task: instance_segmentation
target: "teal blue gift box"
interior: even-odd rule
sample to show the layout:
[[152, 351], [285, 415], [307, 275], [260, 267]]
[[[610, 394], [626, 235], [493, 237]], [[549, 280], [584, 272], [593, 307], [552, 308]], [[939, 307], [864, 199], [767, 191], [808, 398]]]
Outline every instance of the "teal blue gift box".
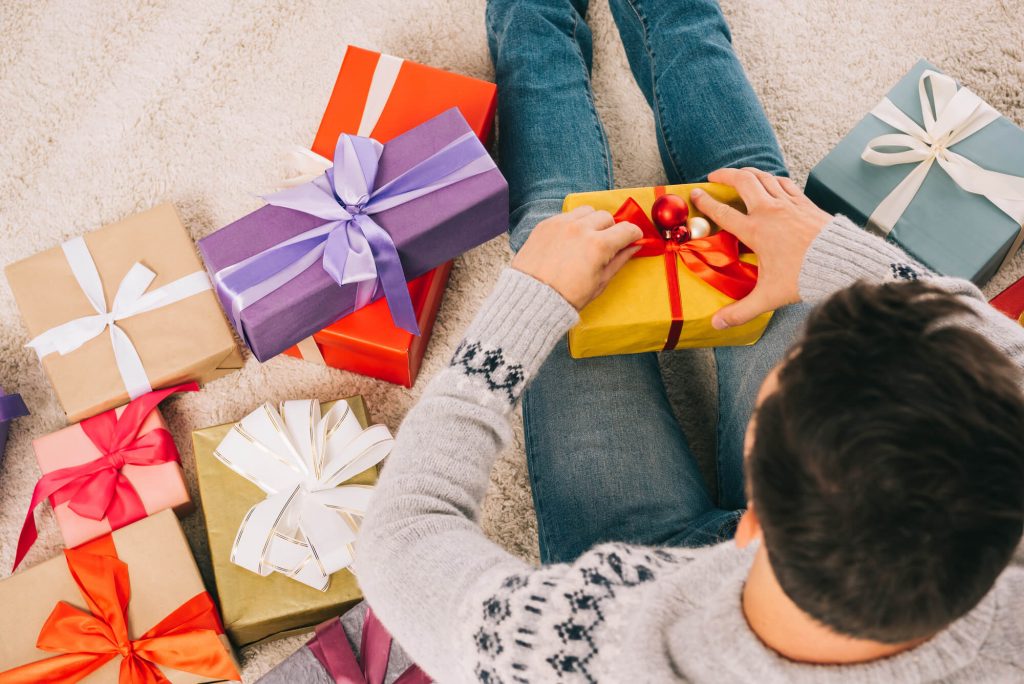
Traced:
[[928, 62], [922, 59], [854, 129], [810, 172], [805, 193], [827, 212], [839, 213], [886, 236], [934, 271], [984, 284], [1016, 252], [1024, 236], [1024, 131]]

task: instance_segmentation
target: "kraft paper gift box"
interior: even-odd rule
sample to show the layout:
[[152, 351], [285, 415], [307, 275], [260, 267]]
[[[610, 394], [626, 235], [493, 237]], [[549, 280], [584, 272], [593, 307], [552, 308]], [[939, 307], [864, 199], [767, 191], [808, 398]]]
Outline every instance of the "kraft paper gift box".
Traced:
[[[756, 255], [742, 253], [733, 237], [719, 230], [709, 238], [684, 243], [687, 254], [670, 251], [654, 256], [634, 255], [611, 280], [604, 291], [580, 312], [580, 321], [568, 334], [569, 352], [575, 358], [581, 358], [686, 348], [749, 345], [759, 340], [772, 314], [766, 313], [743, 325], [718, 331], [711, 326], [711, 316], [722, 307], [737, 300], [727, 293], [739, 288], [748, 293], [756, 281]], [[702, 183], [613, 190], [571, 194], [564, 201], [563, 212], [586, 205], [613, 213], [618, 220], [630, 220], [645, 230], [645, 240], [653, 247], [671, 242], [661, 238], [650, 222], [650, 209], [658, 195], [675, 194], [687, 199], [690, 216], [703, 216], [689, 201], [689, 190], [699, 187], [718, 199], [743, 211], [743, 203], [732, 188], [720, 184]], [[721, 273], [714, 272], [711, 279], [717, 286], [702, 279], [687, 266], [687, 259], [718, 252], [716, 259], [728, 262]]]
[[[127, 403], [135, 395], [193, 380], [204, 383], [242, 367], [242, 358], [198, 258], [193, 243], [172, 205], [164, 204], [7, 266], [6, 275], [29, 335], [36, 341], [43, 367], [71, 423]], [[100, 308], [109, 313], [114, 307], [116, 351], [109, 328], [100, 320]], [[156, 275], [150, 283], [147, 269]]]
[[451, 270], [452, 263], [448, 262], [410, 282], [408, 288], [421, 334], [415, 335], [394, 325], [386, 301], [379, 300], [342, 318], [286, 351], [289, 355], [412, 388], [420, 368]]
[[75, 547], [165, 509], [172, 509], [181, 516], [191, 512], [192, 506], [179, 461], [179, 453], [157, 405], [166, 397], [177, 392], [198, 391], [198, 385], [193, 383], [146, 394], [123, 407], [108, 411], [32, 441], [42, 477], [36, 485], [18, 544], [15, 561], [15, 569], [36, 539], [33, 509], [44, 500], [49, 499], [67, 548]]
[[337, 618], [333, 618], [318, 625], [312, 638], [303, 646], [258, 680], [259, 684], [292, 684], [299, 681], [308, 684], [333, 684], [337, 682], [364, 682], [363, 673], [367, 684], [427, 684], [432, 680], [415, 665], [399, 645], [394, 642], [364, 601]]
[[[313, 146], [315, 152], [329, 159], [333, 156], [335, 142], [341, 133], [368, 135], [383, 143], [455, 105], [479, 139], [487, 145], [491, 137], [497, 92], [495, 84], [350, 46], [345, 49], [337, 80]], [[451, 268], [450, 262], [413, 280], [409, 286], [420, 335], [414, 335], [393, 324], [387, 303], [379, 300], [341, 319], [285, 351], [289, 355], [411, 387], [418, 373]]]
[[[275, 559], [259, 557], [269, 575], [262, 575], [238, 564], [242, 554], [236, 546], [243, 523], [247, 525], [260, 514], [252, 510], [268, 501], [268, 492], [231, 468], [227, 462], [247, 454], [236, 454], [224, 443], [237, 423], [229, 423], [192, 432], [199, 486], [217, 592], [226, 630], [234, 644], [240, 647], [302, 633], [328, 618], [339, 615], [362, 599], [355, 576], [346, 568], [330, 574], [325, 590], [311, 586], [280, 571], [271, 571]], [[333, 409], [349, 410], [358, 430], [368, 427], [369, 420], [363, 398], [357, 396], [319, 406], [326, 417]], [[267, 437], [264, 430], [245, 428], [243, 442], [251, 440], [261, 444], [254, 450], [291, 460], [297, 452]], [[376, 461], [345, 481], [341, 489], [370, 490], [377, 479]], [[264, 404], [238, 424], [241, 428], [261, 412], [271, 414], [267, 418], [282, 430], [294, 430], [293, 419], [282, 419], [272, 407]], [[315, 408], [300, 409], [307, 419], [314, 412], [313, 426], [320, 417]], [[345, 533], [356, 523], [351, 512], [346, 512]], [[312, 428], [303, 424], [306, 437]], [[257, 467], [241, 466], [251, 472]], [[277, 486], [267, 481], [267, 487]]]
[[6, 393], [0, 386], [0, 462], [1, 464], [9, 434], [10, 422], [15, 419], [29, 415], [29, 411], [20, 395], [16, 393]]
[[[313, 181], [266, 197], [271, 203], [199, 241], [199, 246], [229, 317], [258, 360], [265, 361], [384, 294], [375, 277], [383, 284], [393, 319], [411, 333], [419, 332], [403, 281], [409, 281], [506, 231], [508, 219], [508, 185], [458, 110], [452, 108], [378, 147], [376, 142], [343, 134], [338, 140], [343, 160]], [[395, 195], [402, 195], [407, 201], [392, 205]]]
[[1024, 326], [1024, 278], [1021, 278], [1013, 284], [994, 297], [990, 302], [994, 307], [1011, 317], [1017, 320]]
[[[157, 681], [154, 669], [174, 684], [191, 684], [214, 681], [240, 681], [237, 665], [213, 603], [205, 588], [180, 525], [171, 511], [163, 511], [0, 581], [0, 680], [8, 684], [66, 681], [80, 681], [88, 684]], [[136, 643], [130, 663], [125, 657], [129, 641], [149, 639], [148, 643]], [[37, 648], [37, 639], [47, 642], [47, 650]]]
[[1020, 247], [1024, 215], [1024, 131], [923, 59], [889, 91], [886, 97], [811, 171], [806, 187], [807, 196], [828, 212], [841, 214], [884, 235], [936, 272], [984, 284]]

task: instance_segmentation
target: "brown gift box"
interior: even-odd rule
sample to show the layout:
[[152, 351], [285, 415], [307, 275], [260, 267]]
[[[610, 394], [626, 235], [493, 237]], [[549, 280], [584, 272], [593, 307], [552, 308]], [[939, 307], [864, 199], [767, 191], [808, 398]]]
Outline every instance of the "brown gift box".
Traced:
[[[325, 620], [340, 615], [363, 599], [355, 577], [348, 568], [331, 575], [329, 590], [322, 592], [276, 572], [264, 577], [232, 563], [230, 558], [233, 544], [242, 521], [251, 507], [266, 498], [266, 494], [258, 487], [234, 472], [215, 457], [214, 452], [235, 423], [229, 423], [194, 431], [192, 435], [199, 487], [218, 597], [225, 630], [238, 648], [306, 632]], [[369, 418], [362, 397], [355, 396], [345, 399], [363, 427], [369, 426]], [[371, 485], [378, 480], [375, 466], [344, 483]], [[325, 414], [335, 402], [324, 402], [320, 408]]]
[[[144, 313], [117, 321], [137, 349], [152, 388], [159, 389], [192, 380], [205, 383], [241, 367], [243, 359], [212, 289]], [[204, 271], [192, 241], [171, 204], [163, 204], [83, 236], [101, 277], [106, 301], [109, 308], [123, 278], [137, 261], [156, 273], [148, 292], [197, 271]], [[96, 313], [74, 276], [60, 245], [5, 267], [6, 275], [28, 332], [32, 338], [69, 321]], [[51, 354], [40, 360], [71, 423], [76, 422], [127, 403], [130, 399], [116, 364], [109, 332], [104, 331], [67, 355]]]
[[[186, 602], [206, 590], [181, 527], [172, 511], [165, 510], [111, 533], [119, 559], [127, 564], [130, 579], [131, 597], [127, 610], [129, 637], [137, 639]], [[34, 647], [40, 631], [57, 602], [62, 601], [83, 610], [89, 610], [69, 571], [65, 557], [60, 555], [0, 582], [0, 672], [57, 655]], [[121, 658], [116, 657], [79, 681], [89, 684], [118, 682]], [[193, 674], [161, 667], [161, 671], [174, 684], [194, 684], [210, 680]], [[230, 643], [223, 633], [220, 637], [226, 650], [231, 653]]]

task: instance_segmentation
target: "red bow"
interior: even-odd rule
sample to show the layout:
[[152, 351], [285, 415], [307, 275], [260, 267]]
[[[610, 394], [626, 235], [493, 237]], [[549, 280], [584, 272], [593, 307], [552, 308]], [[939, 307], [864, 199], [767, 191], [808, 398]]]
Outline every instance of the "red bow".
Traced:
[[[40, 631], [36, 648], [61, 654], [14, 668], [0, 674], [1, 684], [34, 684], [38, 682], [77, 682], [118, 656], [122, 657], [119, 678], [120, 684], [163, 684], [169, 681], [160, 670], [161, 666], [219, 680], [226, 679], [239, 680], [240, 676], [219, 636], [224, 631], [209, 593], [202, 592], [183, 604], [137, 640], [130, 640], [127, 624], [127, 608], [132, 594], [127, 565], [116, 557], [116, 551], [108, 535], [84, 548], [65, 550], [69, 571], [89, 609], [89, 613], [62, 601], [58, 602]], [[96, 549], [109, 545], [113, 555], [97, 553]]]
[[66, 502], [76, 514], [95, 520], [108, 519], [113, 530], [145, 517], [147, 512], [135, 488], [122, 472], [124, 465], [150, 466], [178, 460], [178, 453], [170, 434], [166, 429], [158, 428], [139, 437], [138, 432], [143, 422], [163, 399], [176, 392], [198, 391], [198, 385], [193, 382], [146, 394], [130, 402], [119, 419], [113, 409], [80, 422], [80, 427], [103, 455], [93, 461], [47, 473], [36, 484], [17, 547], [14, 565], [15, 570], [38, 537], [33, 511], [48, 496], [53, 506]]
[[[315, 636], [306, 644], [337, 684], [383, 684], [388, 667], [392, 638], [368, 606], [364, 620], [360, 650], [362, 662], [355, 656], [340, 620], [333, 618], [315, 627]], [[418, 666], [412, 665], [395, 680], [395, 684], [431, 684], [431, 680]]]
[[[683, 326], [683, 314], [677, 265], [677, 260], [681, 260], [692, 273], [717, 290], [735, 300], [746, 297], [756, 285], [758, 268], [739, 259], [741, 249], [746, 250], [732, 234], [722, 230], [710, 236], [681, 243], [665, 239], [656, 228], [647, 214], [633, 198], [628, 198], [613, 215], [617, 222], [628, 221], [642, 229], [644, 237], [633, 244], [641, 248], [632, 258], [659, 256], [665, 256], [666, 275], [672, 320], [664, 350], [676, 349]], [[664, 194], [664, 188], [659, 186], [655, 191], [656, 195]]]

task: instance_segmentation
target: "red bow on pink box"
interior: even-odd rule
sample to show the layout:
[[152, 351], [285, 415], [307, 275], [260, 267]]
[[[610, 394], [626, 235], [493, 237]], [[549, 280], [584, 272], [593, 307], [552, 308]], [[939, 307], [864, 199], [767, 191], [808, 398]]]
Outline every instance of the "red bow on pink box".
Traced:
[[146, 517], [147, 512], [135, 488], [122, 472], [124, 465], [150, 466], [178, 460], [178, 453], [170, 433], [164, 428], [153, 429], [140, 437], [138, 433], [144, 421], [163, 399], [174, 393], [198, 391], [198, 385], [193, 382], [149, 393], [130, 402], [119, 417], [113, 409], [82, 421], [79, 426], [103, 455], [93, 461], [47, 473], [36, 484], [17, 547], [14, 565], [15, 570], [38, 537], [34, 516], [34, 509], [49, 496], [54, 507], [66, 502], [77, 515], [94, 520], [108, 519], [114, 530]]

